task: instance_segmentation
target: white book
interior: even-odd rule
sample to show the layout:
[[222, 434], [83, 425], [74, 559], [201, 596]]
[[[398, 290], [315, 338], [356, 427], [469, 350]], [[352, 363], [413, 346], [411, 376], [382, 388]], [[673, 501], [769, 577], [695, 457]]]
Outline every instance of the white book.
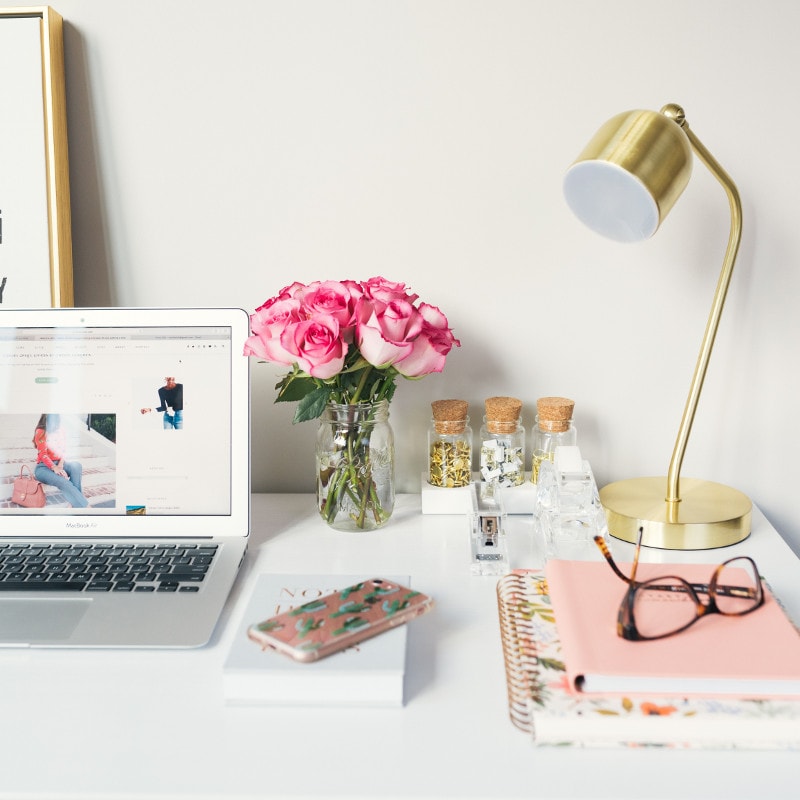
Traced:
[[[320, 575], [264, 574], [259, 576], [237, 628], [223, 667], [224, 700], [229, 704], [246, 705], [399, 707], [404, 704], [404, 679], [407, 638], [407, 625], [400, 626], [338, 653], [311, 663], [300, 663], [272, 650], [264, 650], [247, 636], [248, 626], [365, 579], [364, 575]], [[409, 585], [409, 577], [383, 576], [405, 585]]]

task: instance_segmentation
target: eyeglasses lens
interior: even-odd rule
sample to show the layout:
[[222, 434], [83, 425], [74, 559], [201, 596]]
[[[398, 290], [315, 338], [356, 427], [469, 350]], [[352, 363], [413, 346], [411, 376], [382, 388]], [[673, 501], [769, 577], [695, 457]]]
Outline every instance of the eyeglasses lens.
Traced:
[[698, 616], [695, 600], [688, 585], [682, 580], [672, 577], [663, 577], [651, 580], [640, 585], [634, 595], [633, 612], [636, 627], [640, 635], [645, 638], [656, 638], [670, 634], [682, 629], [692, 622]]
[[747, 613], [755, 608], [759, 603], [761, 595], [761, 586], [752, 561], [745, 558], [736, 558], [723, 565], [717, 581], [716, 602], [720, 613], [736, 615]]

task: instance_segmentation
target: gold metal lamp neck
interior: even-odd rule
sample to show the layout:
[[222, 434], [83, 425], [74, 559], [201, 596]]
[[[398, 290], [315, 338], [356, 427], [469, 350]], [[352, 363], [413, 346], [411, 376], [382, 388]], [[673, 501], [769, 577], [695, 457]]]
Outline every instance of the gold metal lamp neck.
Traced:
[[740, 243], [742, 232], [742, 214], [740, 197], [734, 182], [689, 128], [682, 108], [676, 105], [670, 105], [663, 108], [662, 113], [673, 115], [686, 134], [694, 152], [722, 186], [728, 198], [731, 221], [729, 237], [724, 258], [691, 384], [669, 467], [666, 500], [673, 503], [680, 501], [680, 472], [687, 444], [705, 377]]

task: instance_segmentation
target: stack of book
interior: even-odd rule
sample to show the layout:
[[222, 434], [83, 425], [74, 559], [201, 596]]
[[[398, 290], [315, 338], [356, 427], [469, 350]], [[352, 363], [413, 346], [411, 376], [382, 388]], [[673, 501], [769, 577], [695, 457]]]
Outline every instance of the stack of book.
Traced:
[[[643, 746], [748, 749], [800, 749], [800, 635], [768, 588], [764, 606], [748, 615], [734, 618], [712, 615], [680, 633], [662, 640], [633, 642], [618, 637], [616, 629], [617, 610], [627, 588], [604, 562], [550, 560], [545, 571], [517, 570], [499, 580], [497, 591], [502, 645], [506, 669], [510, 718], [516, 726], [532, 736], [535, 745], [600, 746]], [[707, 582], [714, 567], [707, 565], [658, 565], [659, 574], [677, 574], [696, 582]]]

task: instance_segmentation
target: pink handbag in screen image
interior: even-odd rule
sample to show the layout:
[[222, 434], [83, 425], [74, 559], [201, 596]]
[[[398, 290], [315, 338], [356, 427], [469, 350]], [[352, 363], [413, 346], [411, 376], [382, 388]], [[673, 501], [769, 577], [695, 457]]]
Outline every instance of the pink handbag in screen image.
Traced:
[[28, 508], [40, 508], [45, 506], [46, 501], [43, 485], [33, 477], [29, 467], [23, 464], [20, 469], [20, 475], [14, 479], [11, 501], [17, 505]]

